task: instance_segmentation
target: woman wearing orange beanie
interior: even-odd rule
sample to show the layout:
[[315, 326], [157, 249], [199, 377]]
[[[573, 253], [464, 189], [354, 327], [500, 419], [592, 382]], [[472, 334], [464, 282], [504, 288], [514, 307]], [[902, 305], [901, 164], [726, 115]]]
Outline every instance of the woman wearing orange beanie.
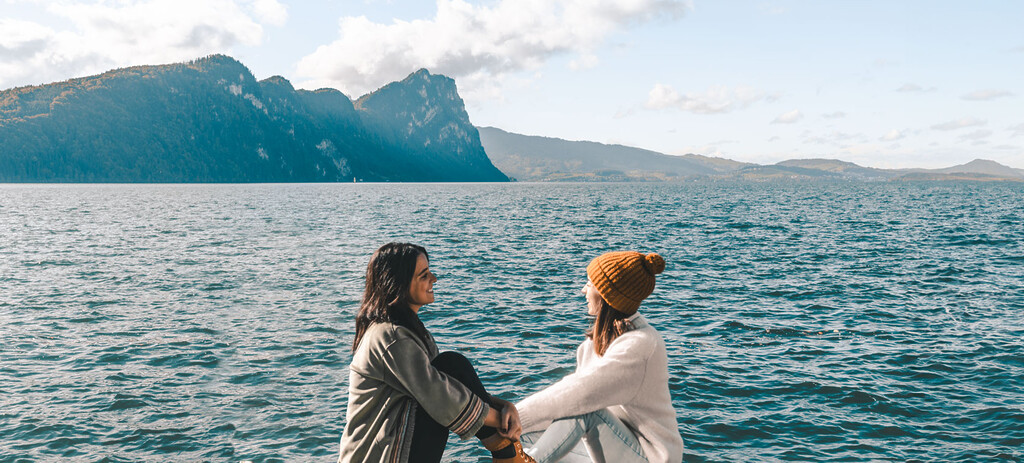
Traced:
[[656, 275], [664, 271], [665, 263], [661, 256], [628, 251], [607, 253], [593, 260], [587, 267], [588, 283], [584, 288], [589, 314], [596, 317], [586, 339], [578, 348], [576, 371], [543, 390], [516, 404], [524, 433], [523, 442], [527, 453], [541, 463], [559, 461], [583, 440], [592, 461], [626, 463], [637, 462], [680, 463], [683, 455], [683, 442], [679, 433], [668, 387], [667, 355], [663, 339], [638, 311], [640, 304], [654, 289]]

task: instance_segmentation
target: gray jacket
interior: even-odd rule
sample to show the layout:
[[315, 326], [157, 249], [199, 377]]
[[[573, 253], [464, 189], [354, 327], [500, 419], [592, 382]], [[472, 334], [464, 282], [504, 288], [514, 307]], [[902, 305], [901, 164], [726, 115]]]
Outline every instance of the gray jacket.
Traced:
[[438, 349], [431, 338], [426, 344], [407, 328], [389, 323], [377, 323], [371, 325], [364, 334], [350, 364], [349, 395], [345, 426], [341, 440], [339, 463], [386, 462], [408, 462], [417, 404], [437, 422], [443, 424], [462, 439], [472, 437], [482, 426], [489, 409], [487, 404], [458, 381], [434, 368], [429, 362], [438, 355]]

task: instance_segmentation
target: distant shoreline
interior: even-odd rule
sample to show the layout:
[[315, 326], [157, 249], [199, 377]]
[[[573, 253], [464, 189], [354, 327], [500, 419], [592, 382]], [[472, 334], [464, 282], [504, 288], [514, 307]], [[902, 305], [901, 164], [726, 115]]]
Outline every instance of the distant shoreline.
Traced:
[[521, 181], [574, 180], [590, 181], [611, 180], [661, 181], [684, 181], [692, 177], [725, 177], [751, 179], [786, 178], [801, 179], [824, 178], [875, 180], [888, 180], [900, 178], [920, 181], [929, 180], [1024, 181], [1024, 169], [1016, 169], [991, 160], [977, 159], [965, 164], [939, 169], [910, 168], [902, 169], [884, 169], [861, 166], [851, 162], [827, 158], [793, 159], [769, 165], [756, 164], [696, 154], [670, 155], [639, 148], [586, 141], [572, 141], [555, 138], [517, 134], [492, 127], [477, 127], [485, 150], [495, 166], [507, 175]]
[[783, 177], [779, 178], [763, 177], [752, 178], [724, 176], [722, 177], [694, 177], [681, 180], [660, 181], [628, 180], [589, 181], [579, 180], [553, 181], [554, 180], [497, 182], [0, 182], [0, 187], [63, 186], [194, 186], [198, 185], [215, 186], [288, 186], [311, 185], [315, 186], [340, 185], [557, 185], [597, 185], [601, 184], [608, 185], [624, 184], [639, 185], [685, 184], [696, 183], [769, 183], [773, 182], [786, 183], [877, 183], [881, 184], [900, 183], [1024, 183], [1024, 179], [1007, 178], [963, 177], [951, 176], [947, 178], [907, 178], [901, 177], [889, 179], [828, 178], [795, 178]]

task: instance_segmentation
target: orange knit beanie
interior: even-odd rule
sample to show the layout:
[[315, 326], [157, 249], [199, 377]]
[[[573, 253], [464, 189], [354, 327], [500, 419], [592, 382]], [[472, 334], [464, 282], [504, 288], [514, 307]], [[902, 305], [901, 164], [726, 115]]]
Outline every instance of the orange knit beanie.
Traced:
[[632, 251], [623, 251], [606, 253], [592, 260], [587, 268], [587, 275], [592, 283], [604, 299], [615, 309], [627, 315], [635, 314], [642, 301], [651, 294], [655, 286], [655, 275], [660, 274], [665, 269], [665, 261], [660, 255], [653, 253], [645, 255]]

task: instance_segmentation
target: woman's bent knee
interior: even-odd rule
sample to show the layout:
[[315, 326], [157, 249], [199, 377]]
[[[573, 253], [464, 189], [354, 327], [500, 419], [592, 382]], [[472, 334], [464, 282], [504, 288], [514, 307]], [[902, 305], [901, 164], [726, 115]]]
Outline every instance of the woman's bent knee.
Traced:
[[439, 353], [430, 363], [437, 369], [450, 375], [456, 376], [457, 374], [468, 370], [473, 372], [473, 367], [471, 363], [466, 357], [459, 353], [450, 351]]

